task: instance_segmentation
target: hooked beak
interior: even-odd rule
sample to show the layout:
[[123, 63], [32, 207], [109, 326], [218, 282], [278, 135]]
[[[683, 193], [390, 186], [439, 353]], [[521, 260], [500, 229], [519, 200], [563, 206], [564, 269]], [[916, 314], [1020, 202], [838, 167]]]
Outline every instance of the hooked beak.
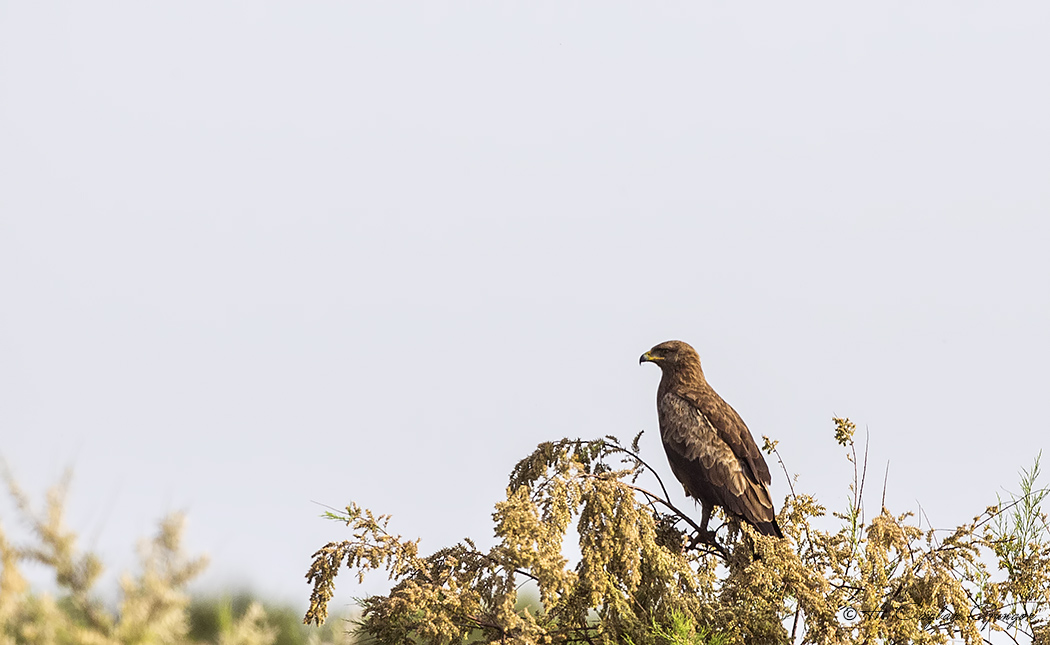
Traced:
[[655, 362], [663, 359], [661, 357], [655, 356], [648, 351], [641, 355], [639, 360], [639, 364], [642, 364], [646, 362]]

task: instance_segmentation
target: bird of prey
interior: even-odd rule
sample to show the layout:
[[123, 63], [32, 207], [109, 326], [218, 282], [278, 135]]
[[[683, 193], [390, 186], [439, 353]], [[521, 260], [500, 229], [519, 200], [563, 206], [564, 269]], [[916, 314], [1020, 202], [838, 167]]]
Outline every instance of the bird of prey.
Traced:
[[701, 536], [708, 536], [707, 526], [713, 506], [721, 506], [728, 514], [749, 522], [760, 534], [784, 537], [775, 519], [775, 511], [768, 487], [771, 481], [770, 473], [763, 457], [748, 429], [737, 412], [714, 391], [705, 379], [697, 352], [687, 343], [674, 340], [658, 344], [641, 356], [638, 363], [653, 362], [661, 368], [662, 376], [657, 392], [657, 407], [662, 441], [673, 473], [683, 486], [687, 494], [702, 504]]

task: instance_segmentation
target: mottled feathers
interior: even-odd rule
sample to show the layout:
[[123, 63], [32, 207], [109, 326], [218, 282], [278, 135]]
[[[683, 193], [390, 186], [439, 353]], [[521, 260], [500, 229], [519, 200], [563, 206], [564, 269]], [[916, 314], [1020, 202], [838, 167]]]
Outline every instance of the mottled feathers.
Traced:
[[692, 347], [682, 341], [667, 341], [656, 346], [641, 356], [640, 362], [653, 362], [662, 368], [662, 376], [657, 395], [657, 407], [662, 441], [673, 473], [682, 484], [687, 494], [700, 501], [703, 508], [702, 528], [705, 532], [712, 506], [721, 506], [729, 514], [749, 522], [762, 534], [782, 537], [768, 487], [771, 482], [770, 472], [760, 451], [742, 419], [708, 384], [701, 369], [698, 355]]

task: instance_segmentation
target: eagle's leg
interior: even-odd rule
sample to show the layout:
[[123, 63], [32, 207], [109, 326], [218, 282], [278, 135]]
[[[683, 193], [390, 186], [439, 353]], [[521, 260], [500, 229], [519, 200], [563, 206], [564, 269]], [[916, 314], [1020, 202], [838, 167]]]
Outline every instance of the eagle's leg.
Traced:
[[702, 508], [702, 514], [699, 532], [705, 535], [709, 533], [707, 528], [712, 511], [712, 505], [705, 502], [701, 502]]
[[693, 549], [699, 544], [715, 544], [714, 534], [710, 531], [707, 528], [713, 508], [711, 504], [701, 502], [702, 510], [701, 522], [696, 537], [693, 539], [688, 548]]

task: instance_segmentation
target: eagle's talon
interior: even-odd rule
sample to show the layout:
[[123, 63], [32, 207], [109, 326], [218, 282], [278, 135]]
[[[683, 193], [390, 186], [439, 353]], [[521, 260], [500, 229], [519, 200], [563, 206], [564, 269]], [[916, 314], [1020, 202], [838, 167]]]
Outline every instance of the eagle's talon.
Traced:
[[700, 544], [717, 545], [715, 538], [715, 532], [708, 530], [698, 532], [687, 547], [687, 550], [693, 550]]

